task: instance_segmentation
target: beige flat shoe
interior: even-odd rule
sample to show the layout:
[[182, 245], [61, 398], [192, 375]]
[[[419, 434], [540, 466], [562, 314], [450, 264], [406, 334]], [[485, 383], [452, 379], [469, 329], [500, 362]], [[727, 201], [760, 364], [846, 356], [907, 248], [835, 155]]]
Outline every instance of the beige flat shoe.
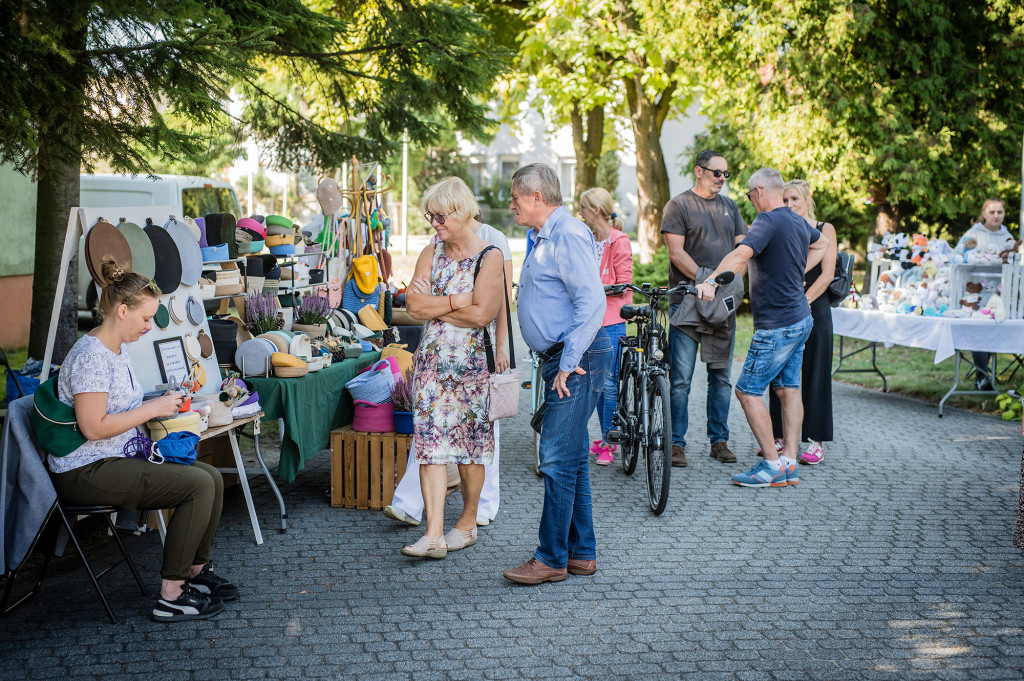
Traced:
[[452, 528], [444, 537], [448, 551], [456, 551], [474, 545], [477, 541], [477, 530], [475, 527], [468, 531]]
[[433, 537], [423, 536], [418, 541], [411, 545], [403, 547], [400, 551], [403, 555], [415, 557], [426, 557], [438, 559], [444, 558], [449, 550], [444, 537]]

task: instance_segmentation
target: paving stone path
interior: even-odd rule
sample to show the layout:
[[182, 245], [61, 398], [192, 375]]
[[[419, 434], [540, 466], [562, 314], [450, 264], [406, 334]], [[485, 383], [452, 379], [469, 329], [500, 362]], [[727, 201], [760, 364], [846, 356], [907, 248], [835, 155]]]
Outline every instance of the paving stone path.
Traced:
[[[823, 465], [802, 468], [799, 487], [751, 490], [731, 485], [730, 474], [753, 464], [756, 447], [734, 400], [731, 443], [741, 462], [728, 467], [709, 458], [703, 434], [704, 379], [698, 376], [691, 406], [690, 467], [674, 469], [668, 510], [653, 518], [645, 503], [643, 462], [631, 478], [619, 466], [591, 467], [599, 558], [598, 574], [531, 588], [504, 581], [501, 570], [523, 563], [535, 546], [543, 489], [534, 471], [525, 390], [519, 418], [502, 428], [502, 510], [475, 546], [432, 563], [403, 557], [397, 549], [417, 538], [421, 530], [393, 523], [377, 512], [328, 508], [329, 456], [316, 456], [293, 484], [281, 484], [289, 510], [288, 533], [274, 531], [276, 504], [264, 482], [253, 482], [267, 543], [255, 546], [239, 488], [229, 490], [215, 548], [218, 570], [242, 586], [242, 597], [213, 620], [171, 625], [152, 623], [127, 571], [119, 567], [104, 580], [120, 624], [110, 626], [75, 558], [63, 558], [33, 604], [0, 621], [0, 679], [86, 678], [203, 681], [300, 678], [383, 680], [566, 678], [594, 679], [825, 680], [858, 679], [1023, 679], [1024, 675], [1024, 556], [1010, 544], [1017, 506], [1021, 444], [1020, 425], [951, 408], [941, 420], [931, 404], [835, 383], [836, 442], [828, 446]], [[154, 592], [158, 588], [159, 540], [153, 533], [126, 539]], [[448, 497], [446, 528], [457, 518], [459, 496]]]

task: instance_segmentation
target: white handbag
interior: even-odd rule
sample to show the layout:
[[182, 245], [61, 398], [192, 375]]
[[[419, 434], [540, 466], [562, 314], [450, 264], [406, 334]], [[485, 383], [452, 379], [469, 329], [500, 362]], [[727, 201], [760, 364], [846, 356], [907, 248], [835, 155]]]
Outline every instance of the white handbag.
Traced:
[[[488, 390], [489, 396], [488, 419], [494, 421], [505, 418], [514, 418], [518, 412], [520, 389], [519, 373], [515, 368], [515, 356], [511, 317], [507, 292], [507, 284], [503, 278], [503, 290], [504, 294], [511, 368], [507, 374], [497, 374], [489, 330], [484, 325], [484, 345], [489, 371]], [[477, 262], [474, 276], [475, 280], [484, 256], [495, 246], [490, 246], [482, 251]]]

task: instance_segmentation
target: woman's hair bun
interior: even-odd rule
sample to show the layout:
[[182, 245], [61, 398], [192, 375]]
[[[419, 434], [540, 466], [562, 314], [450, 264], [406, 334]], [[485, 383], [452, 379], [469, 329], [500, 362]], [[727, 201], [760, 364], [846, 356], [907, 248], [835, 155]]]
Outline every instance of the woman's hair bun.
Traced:
[[125, 264], [121, 264], [117, 263], [112, 255], [105, 255], [101, 260], [101, 273], [104, 279], [111, 283], [121, 282], [127, 273], [131, 271], [129, 267]]

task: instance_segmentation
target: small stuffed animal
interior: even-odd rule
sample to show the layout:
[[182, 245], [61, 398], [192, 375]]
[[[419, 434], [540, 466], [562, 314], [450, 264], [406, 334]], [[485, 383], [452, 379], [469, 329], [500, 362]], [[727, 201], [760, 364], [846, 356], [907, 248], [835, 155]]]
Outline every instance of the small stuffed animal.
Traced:
[[978, 282], [967, 282], [965, 286], [966, 292], [965, 296], [959, 302], [962, 308], [969, 308], [973, 310], [978, 310], [980, 306], [981, 294], [984, 286]]

